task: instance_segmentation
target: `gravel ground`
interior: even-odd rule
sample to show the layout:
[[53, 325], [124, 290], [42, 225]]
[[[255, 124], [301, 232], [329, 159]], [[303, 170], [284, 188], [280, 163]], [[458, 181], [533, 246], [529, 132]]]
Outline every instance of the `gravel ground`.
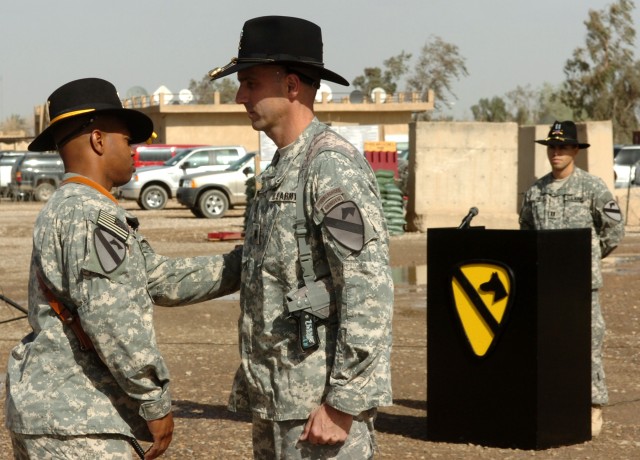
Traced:
[[[392, 266], [397, 277], [395, 295], [393, 367], [394, 406], [381, 409], [376, 426], [380, 451], [376, 458], [403, 459], [625, 459], [640, 458], [640, 379], [639, 294], [640, 288], [640, 234], [631, 227], [621, 247], [605, 263], [605, 287], [601, 295], [608, 331], [605, 348], [605, 368], [608, 374], [610, 405], [606, 408], [603, 434], [590, 442], [544, 450], [501, 449], [475, 445], [429, 442], [426, 428], [426, 261], [426, 234], [408, 234], [393, 237], [391, 244]], [[157, 308], [156, 323], [159, 342], [171, 370], [176, 429], [172, 445], [163, 459], [251, 459], [249, 419], [244, 415], [235, 415], [226, 411], [226, 401], [238, 359], [236, 325], [238, 314], [238, 296], [230, 296], [224, 299], [183, 308]], [[174, 201], [163, 211], [139, 211], [133, 202], [123, 202], [124, 206], [134, 210], [141, 222], [141, 228], [157, 252], [170, 256], [224, 253], [234, 247], [236, 241], [212, 242], [207, 240], [207, 233], [219, 231], [240, 231], [242, 224], [242, 207], [220, 220], [198, 219]], [[26, 285], [31, 244], [30, 233], [40, 204], [0, 201], [0, 294], [26, 307]], [[11, 348], [29, 330], [25, 319], [0, 324], [0, 377], [6, 370], [6, 361]], [[0, 429], [0, 458], [10, 458], [10, 445], [6, 430]], [[20, 317], [19, 312], [0, 301], [0, 321]], [[0, 411], [4, 410], [4, 396], [0, 400]]]

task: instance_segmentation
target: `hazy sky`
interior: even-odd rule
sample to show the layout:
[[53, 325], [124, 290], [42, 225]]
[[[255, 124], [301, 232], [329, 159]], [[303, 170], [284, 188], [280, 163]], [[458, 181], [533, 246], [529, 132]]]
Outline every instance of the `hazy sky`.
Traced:
[[[454, 83], [453, 91], [459, 96], [453, 111], [457, 119], [471, 119], [470, 107], [480, 99], [501, 96], [518, 86], [530, 85], [536, 88], [546, 81], [555, 85], [564, 81], [563, 67], [575, 48], [585, 45], [586, 28], [584, 24], [589, 9], [602, 10], [614, 0], [327, 0], [323, 1], [245, 0], [227, 1], [205, 0], [111, 0], [100, 2], [81, 0], [39, 1], [31, 0], [3, 0], [1, 9], [2, 29], [0, 43], [0, 122], [13, 113], [31, 119], [34, 106], [43, 103], [52, 91], [68, 81], [85, 77], [100, 77], [114, 82], [122, 98], [132, 86], [141, 86], [151, 94], [162, 84], [175, 93], [187, 87], [191, 79], [200, 80], [209, 69], [226, 64], [236, 54], [240, 31], [245, 20], [255, 17], [273, 14], [303, 17], [321, 25], [323, 32], [325, 66], [352, 81], [366, 67], [381, 66], [384, 60], [404, 50], [416, 57], [432, 34], [456, 45], [466, 61], [469, 76]], [[330, 84], [335, 93], [354, 90]], [[640, 26], [640, 10], [634, 10], [634, 23]]]

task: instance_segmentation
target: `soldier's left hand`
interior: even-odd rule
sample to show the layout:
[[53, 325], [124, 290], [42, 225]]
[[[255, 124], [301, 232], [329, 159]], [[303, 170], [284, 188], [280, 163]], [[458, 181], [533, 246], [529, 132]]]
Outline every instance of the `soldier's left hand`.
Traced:
[[312, 411], [304, 428], [300, 441], [307, 441], [312, 444], [327, 444], [332, 445], [343, 442], [347, 439], [353, 420], [353, 416], [349, 414], [342, 412], [324, 403]]
[[154, 440], [152, 447], [145, 453], [145, 460], [152, 460], [162, 455], [167, 449], [171, 443], [174, 426], [173, 417], [172, 413], [170, 412], [160, 419], [147, 421], [147, 424]]

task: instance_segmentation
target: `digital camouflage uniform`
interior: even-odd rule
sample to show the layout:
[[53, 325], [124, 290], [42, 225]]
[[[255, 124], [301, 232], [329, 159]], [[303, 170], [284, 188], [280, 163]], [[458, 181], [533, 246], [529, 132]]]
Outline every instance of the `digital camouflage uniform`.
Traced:
[[98, 460], [129, 460], [133, 458], [131, 446], [122, 438], [106, 435], [59, 436], [51, 435], [28, 435], [12, 433], [12, 445], [15, 460], [49, 459]]
[[624, 221], [619, 207], [612, 194], [601, 179], [576, 167], [565, 183], [556, 189], [553, 184], [555, 179], [551, 173], [541, 178], [526, 192], [520, 214], [520, 227], [525, 230], [591, 228], [592, 280], [592, 405], [605, 405], [608, 401], [608, 397], [602, 360], [602, 348], [605, 330], [605, 325], [599, 302], [598, 289], [602, 286], [601, 259], [607, 256], [619, 243], [624, 235]]
[[[153, 324], [153, 303], [165, 306], [186, 305], [219, 296], [239, 289], [240, 251], [222, 256], [184, 258], [169, 258], [156, 254], [138, 230], [136, 219], [99, 190], [85, 184], [69, 183], [59, 188], [45, 205], [35, 221], [29, 287], [29, 323], [33, 330], [12, 351], [8, 362], [6, 401], [6, 428], [17, 434], [68, 436], [99, 434], [112, 434], [151, 440], [145, 421], [163, 417], [170, 411], [169, 372], [157, 346]], [[95, 351], [81, 351], [74, 333], [62, 323], [50, 306], [38, 278], [39, 272], [43, 282], [59, 300], [76, 313], [86, 333], [95, 347]], [[68, 174], [65, 179], [79, 177]]]
[[[239, 323], [241, 365], [236, 375], [230, 399], [230, 410], [252, 410], [255, 417], [273, 421], [306, 420], [312, 410], [325, 401], [331, 406], [356, 417], [369, 410], [392, 404], [390, 375], [391, 325], [393, 305], [393, 285], [390, 274], [387, 231], [374, 174], [362, 154], [315, 118], [294, 143], [278, 151], [279, 158], [259, 176], [261, 184], [248, 219], [242, 263], [241, 312]], [[294, 230], [299, 172], [313, 141], [320, 152], [310, 164], [308, 178], [304, 187], [304, 207], [307, 233], [306, 240], [310, 246], [315, 276], [331, 280], [336, 301], [331, 306], [331, 314], [318, 329], [320, 345], [316, 351], [301, 351], [296, 321], [288, 317], [285, 296], [291, 291], [303, 286], [298, 246]], [[358, 210], [362, 218], [363, 249], [356, 251], [345, 247], [328, 229], [325, 215], [344, 203]]]

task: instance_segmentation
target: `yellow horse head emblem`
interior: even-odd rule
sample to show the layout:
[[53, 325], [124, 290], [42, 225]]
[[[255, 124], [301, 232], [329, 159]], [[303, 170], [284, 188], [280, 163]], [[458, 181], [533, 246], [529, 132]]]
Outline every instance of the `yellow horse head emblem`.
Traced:
[[504, 328], [505, 321], [514, 296], [514, 279], [512, 271], [506, 265], [492, 261], [475, 261], [458, 265], [453, 271], [451, 282], [454, 305], [463, 330], [474, 353], [479, 357], [484, 357], [495, 344], [497, 339]]

